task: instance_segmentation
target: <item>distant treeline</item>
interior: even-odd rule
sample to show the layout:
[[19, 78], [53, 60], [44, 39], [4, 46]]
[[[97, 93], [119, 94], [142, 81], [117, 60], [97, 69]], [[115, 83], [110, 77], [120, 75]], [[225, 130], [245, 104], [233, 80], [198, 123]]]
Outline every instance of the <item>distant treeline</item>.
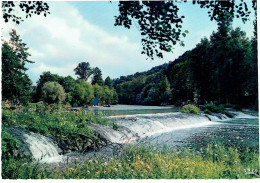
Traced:
[[[99, 104], [103, 105], [104, 104], [115, 104], [118, 102], [117, 95], [111, 84], [110, 87], [106, 82], [101, 85], [96, 84], [92, 84], [82, 79], [78, 79], [76, 80], [70, 76], [64, 77], [48, 72], [43, 72], [38, 81], [36, 86], [32, 88], [31, 97], [32, 97], [31, 101], [35, 102], [43, 100], [47, 103], [59, 103], [51, 100], [47, 100], [47, 98], [50, 94], [45, 97], [46, 87], [46, 83], [54, 82], [59, 84], [63, 89], [65, 93], [65, 98], [63, 102], [68, 105], [77, 106], [81, 106], [90, 104], [94, 99], [96, 95], [99, 95]], [[58, 95], [59, 92], [55, 91], [52, 95]]]
[[217, 31], [212, 33], [210, 39], [204, 38], [201, 41], [194, 49], [186, 52], [175, 61], [155, 67], [148, 71], [128, 76], [113, 80], [113, 84], [118, 95], [119, 103], [126, 104], [160, 105], [167, 104], [171, 104], [180, 105], [184, 102], [190, 101], [199, 104], [204, 104], [212, 101], [218, 103], [230, 103], [253, 106], [257, 107], [258, 93], [257, 72], [257, 36], [255, 31], [252, 39], [246, 38], [246, 34], [238, 28], [234, 29], [230, 26], [220, 25]]

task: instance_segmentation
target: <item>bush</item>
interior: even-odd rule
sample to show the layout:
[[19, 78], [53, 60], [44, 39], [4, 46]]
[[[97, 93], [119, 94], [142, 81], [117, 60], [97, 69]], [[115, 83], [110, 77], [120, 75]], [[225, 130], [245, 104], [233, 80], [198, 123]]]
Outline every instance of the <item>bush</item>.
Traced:
[[212, 113], [209, 109], [205, 109], [204, 112], [206, 114], [207, 114], [211, 115]]
[[[228, 117], [232, 118], [233, 116], [224, 108], [227, 106], [231, 106], [231, 105], [232, 104], [219, 105], [211, 104], [207, 104], [202, 106], [202, 110], [204, 110], [204, 113], [207, 114], [211, 114], [212, 112], [215, 113], [220, 113], [224, 114]], [[237, 105], [232, 105], [232, 106], [236, 106]]]
[[183, 106], [181, 110], [181, 112], [187, 113], [200, 114], [200, 109], [194, 105], [190, 104]]
[[202, 110], [206, 111], [204, 110], [206, 110], [216, 113], [221, 113], [225, 110], [223, 105], [208, 104], [206, 104], [202, 106]]
[[55, 104], [53, 103], [59, 104], [63, 102], [64, 102], [65, 98], [66, 98], [66, 94], [62, 86], [57, 82], [46, 82], [43, 86], [43, 88], [42, 89], [44, 102], [46, 102], [48, 104]]
[[112, 126], [114, 130], [117, 130], [121, 127], [119, 125], [113, 122], [112, 125]]
[[5, 160], [9, 160], [15, 157], [15, 156], [18, 152], [19, 147], [20, 143], [18, 139], [9, 134], [5, 128], [2, 128], [1, 138], [2, 146], [2, 161]]

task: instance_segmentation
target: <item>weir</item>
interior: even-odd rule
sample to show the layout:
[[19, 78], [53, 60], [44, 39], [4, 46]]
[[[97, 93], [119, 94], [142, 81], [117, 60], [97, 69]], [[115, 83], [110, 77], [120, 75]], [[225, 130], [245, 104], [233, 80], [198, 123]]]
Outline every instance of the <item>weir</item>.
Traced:
[[31, 155], [34, 160], [43, 163], [53, 163], [62, 161], [63, 157], [63, 156], [58, 153], [62, 152], [60, 148], [58, 146], [51, 138], [26, 130], [22, 129], [18, 127], [13, 127], [8, 129], [10, 133], [18, 138], [21, 144], [20, 145], [20, 151], [21, 155], [25, 155], [26, 156]]
[[[221, 124], [215, 121], [231, 120], [226, 116], [222, 114], [203, 115], [189, 114], [178, 112], [173, 113], [144, 114], [113, 116], [107, 117], [110, 121], [116, 123], [120, 127], [114, 130], [112, 125], [105, 126], [103, 125], [94, 124], [88, 125], [92, 130], [99, 134], [104, 138], [112, 143], [121, 144], [134, 143], [138, 140], [153, 136], [161, 136], [169, 132], [176, 131], [175, 134], [178, 134], [178, 130], [189, 129], [219, 124]], [[13, 127], [8, 129], [12, 135], [17, 136], [22, 143], [23, 149], [25, 151], [30, 151], [24, 153], [30, 154], [34, 160], [44, 163], [51, 163], [60, 162], [64, 161], [67, 157], [66, 155], [60, 155], [61, 150], [55, 142], [51, 138], [31, 132], [30, 131], [15, 127]], [[253, 116], [245, 114], [241, 112], [230, 112], [235, 117], [231, 119], [252, 118], [258, 118]]]

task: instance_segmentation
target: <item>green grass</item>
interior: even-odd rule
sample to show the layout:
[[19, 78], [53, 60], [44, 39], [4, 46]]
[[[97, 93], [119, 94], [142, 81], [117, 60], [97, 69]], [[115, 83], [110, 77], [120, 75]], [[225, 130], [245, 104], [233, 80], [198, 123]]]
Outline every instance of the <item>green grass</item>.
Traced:
[[199, 153], [188, 150], [183, 150], [178, 152], [174, 152], [166, 149], [160, 152], [150, 149], [152, 148], [133, 147], [135, 146], [129, 147], [123, 149], [123, 155], [118, 158], [111, 158], [106, 161], [102, 158], [93, 160], [89, 160], [81, 164], [76, 162], [68, 166], [62, 167], [52, 167], [45, 165], [41, 165], [33, 163], [27, 163], [21, 160], [11, 160], [3, 167], [2, 174], [3, 178], [20, 179], [103, 179], [218, 179], [222, 178], [227, 179], [250, 178], [259, 178], [259, 155], [257, 150], [253, 151], [246, 150], [242, 152], [234, 147], [225, 147], [219, 144], [210, 144]]
[[[5, 130], [6, 128], [15, 126], [24, 129], [40, 134], [47, 136], [53, 136], [60, 148], [65, 152], [69, 150], [78, 151], [84, 151], [88, 149], [95, 148], [101, 144], [100, 138], [96, 136], [92, 130], [88, 126], [88, 124], [93, 123], [108, 125], [109, 121], [101, 116], [97, 116], [90, 112], [80, 111], [76, 112], [72, 112], [59, 110], [48, 111], [42, 112], [30, 111], [17, 112], [9, 110], [2, 110], [2, 129]], [[10, 136], [6, 135], [2, 139], [3, 144], [7, 146], [13, 142], [13, 140]], [[2, 130], [3, 134], [8, 133], [3, 131]]]
[[8, 127], [17, 126], [31, 131], [45, 135], [51, 135], [56, 136], [61, 134], [66, 136], [66, 134], [75, 133], [92, 134], [89, 128], [87, 124], [94, 123], [106, 125], [110, 122], [105, 119], [90, 112], [81, 111], [75, 112], [64, 111], [60, 110], [41, 112], [32, 111], [22, 112], [16, 112], [8, 110], [2, 110], [2, 127]]

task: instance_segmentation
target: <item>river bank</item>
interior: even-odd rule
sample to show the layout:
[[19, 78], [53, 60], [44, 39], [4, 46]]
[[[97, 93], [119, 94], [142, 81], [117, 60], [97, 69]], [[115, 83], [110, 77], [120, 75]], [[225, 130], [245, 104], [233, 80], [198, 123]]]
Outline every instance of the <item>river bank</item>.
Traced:
[[[235, 111], [230, 111], [235, 117], [232, 119], [222, 114], [200, 115], [177, 112], [168, 112], [168, 107], [165, 113], [158, 113], [158, 109], [149, 109], [157, 111], [152, 114], [136, 114], [102, 117], [83, 111], [76, 112], [60, 111], [42, 114], [33, 113], [13, 113], [9, 111], [3, 111], [3, 125], [10, 130], [10, 127], [14, 126], [29, 130], [23, 133], [27, 134], [27, 147], [31, 153], [32, 160], [26, 162], [30, 164], [29, 169], [34, 167], [34, 161], [39, 162], [41, 168], [48, 167], [45, 171], [50, 173], [41, 176], [65, 178], [64, 172], [69, 171], [65, 168], [71, 168], [75, 170], [76, 165], [77, 173], [81, 172], [81, 178], [114, 178], [105, 173], [110, 171], [108, 171], [98, 165], [94, 160], [107, 162], [111, 168], [115, 165], [109, 163], [115, 161], [123, 166], [128, 160], [125, 156], [131, 148], [132, 155], [131, 164], [136, 164], [133, 160], [143, 152], [152, 156], [149, 165], [161, 160], [162, 152], [177, 152], [189, 152], [187, 157], [191, 158], [198, 155], [207, 164], [209, 163], [205, 156], [206, 149], [211, 145], [217, 144], [223, 149], [214, 149], [217, 151], [221, 151], [225, 149], [225, 153], [231, 148], [235, 151], [239, 150], [237, 158], [240, 163], [239, 176], [228, 175], [233, 178], [241, 176], [243, 167], [251, 168], [255, 167], [255, 163], [249, 166], [249, 160], [243, 158], [250, 156], [250, 161], [256, 162], [257, 158], [257, 151], [259, 146], [258, 139], [258, 119], [254, 116]], [[37, 133], [51, 139], [57, 145], [54, 149], [61, 149], [55, 154], [42, 158], [40, 154], [37, 155], [38, 161], [32, 154], [31, 145], [28, 139], [35, 141], [41, 141], [42, 137], [37, 139]], [[21, 176], [23, 175], [14, 175], [9, 166], [20, 163], [24, 166], [24, 160], [9, 157], [5, 162], [7, 163], [3, 171], [6, 177]], [[93, 172], [89, 176], [83, 175], [84, 166], [90, 166], [85, 163], [91, 163], [95, 170], [103, 171], [102, 175], [97, 176], [93, 176]], [[153, 177], [150, 173], [143, 176], [138, 173], [123, 177], [123, 171], [127, 171], [129, 167], [123, 167], [120, 174], [116, 174], [115, 178], [127, 178], [131, 177], [142, 178]], [[71, 170], [65, 174], [71, 178], [75, 178], [75, 171]], [[53, 168], [60, 172], [54, 175], [48, 169]], [[177, 178], [166, 173], [164, 177]], [[212, 153], [211, 162], [215, 162]], [[206, 177], [193, 174], [190, 176]], [[40, 172], [44, 169], [38, 169], [40, 178]], [[16, 149], [16, 156], [20, 149]], [[168, 153], [167, 158], [172, 158]], [[132, 166], [133, 171], [138, 171]], [[48, 145], [45, 150], [49, 151]], [[141, 156], [147, 158], [145, 154]], [[35, 143], [37, 146], [41, 143]], [[174, 170], [175, 173], [180, 170]], [[157, 177], [163, 177], [158, 174]], [[12, 159], [13, 163], [9, 164]], [[243, 134], [251, 134], [247, 136]], [[226, 170], [227, 166], [222, 171]], [[242, 175], [248, 177], [252, 176]]]

